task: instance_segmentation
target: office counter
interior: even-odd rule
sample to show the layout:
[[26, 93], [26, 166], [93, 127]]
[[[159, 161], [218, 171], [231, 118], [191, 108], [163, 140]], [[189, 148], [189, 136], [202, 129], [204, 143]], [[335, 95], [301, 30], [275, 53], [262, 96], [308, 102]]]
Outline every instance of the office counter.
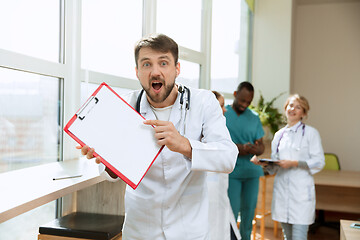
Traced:
[[[45, 164], [38, 166], [8, 172], [0, 174], [0, 190], [1, 194], [0, 203], [0, 223], [10, 219], [35, 208], [57, 199], [71, 193], [100, 182], [104, 180], [99, 174], [97, 164], [84, 158], [75, 160]], [[77, 176], [81, 174], [81, 177], [68, 178], [56, 180], [52, 179], [73, 176]]]
[[353, 213], [360, 213], [360, 172], [354, 171], [346, 171], [322, 170], [322, 171], [314, 175], [316, 195], [316, 209], [333, 211]]

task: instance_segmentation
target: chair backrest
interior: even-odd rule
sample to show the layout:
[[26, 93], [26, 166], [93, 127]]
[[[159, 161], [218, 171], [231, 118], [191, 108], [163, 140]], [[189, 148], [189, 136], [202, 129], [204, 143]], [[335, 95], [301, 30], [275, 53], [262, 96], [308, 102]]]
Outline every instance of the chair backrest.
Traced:
[[331, 170], [340, 170], [340, 164], [337, 155], [332, 153], [325, 153], [325, 164], [324, 169]]

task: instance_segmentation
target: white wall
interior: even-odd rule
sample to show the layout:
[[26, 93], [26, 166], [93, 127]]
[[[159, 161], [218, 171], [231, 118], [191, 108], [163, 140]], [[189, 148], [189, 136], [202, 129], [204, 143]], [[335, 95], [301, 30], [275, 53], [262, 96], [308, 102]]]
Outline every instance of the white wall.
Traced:
[[291, 90], [302, 94], [307, 97], [310, 103], [310, 108], [308, 123], [316, 127], [320, 132], [323, 143], [324, 151], [336, 153], [339, 157], [341, 168], [345, 170], [360, 170], [359, 152], [360, 118], [359, 106], [360, 74], [360, 1], [348, 0], [335, 0], [309, 1], [299, 0], [295, 9], [294, 39], [293, 70], [292, 75]]

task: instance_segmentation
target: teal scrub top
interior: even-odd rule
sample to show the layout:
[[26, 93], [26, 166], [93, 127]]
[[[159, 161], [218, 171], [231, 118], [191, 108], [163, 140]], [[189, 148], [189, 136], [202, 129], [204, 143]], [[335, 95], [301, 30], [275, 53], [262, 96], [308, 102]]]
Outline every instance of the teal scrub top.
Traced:
[[[255, 111], [253, 111], [248, 108], [241, 114], [238, 116], [230, 104], [226, 106], [227, 111], [225, 113], [226, 120], [226, 124], [231, 136], [232, 140], [235, 144], [244, 144], [250, 142], [252, 145], [258, 139], [262, 138], [264, 135], [264, 131], [258, 115]], [[234, 171], [228, 176], [231, 178], [250, 178], [263, 176], [263, 170], [261, 166], [253, 164], [250, 160], [253, 156], [251, 153], [247, 155], [238, 155], [236, 165]]]

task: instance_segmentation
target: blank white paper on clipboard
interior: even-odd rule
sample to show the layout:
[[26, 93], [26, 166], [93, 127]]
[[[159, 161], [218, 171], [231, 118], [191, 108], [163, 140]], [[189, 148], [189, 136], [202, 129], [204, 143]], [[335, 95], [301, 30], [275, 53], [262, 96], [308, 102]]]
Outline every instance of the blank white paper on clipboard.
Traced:
[[64, 130], [82, 146], [87, 145], [95, 149], [94, 156], [101, 156], [101, 161], [117, 175], [135, 190], [148, 170], [163, 148], [156, 144], [153, 127], [143, 123], [144, 119], [142, 116], [105, 83], [102, 83], [82, 107], [67, 124]]

